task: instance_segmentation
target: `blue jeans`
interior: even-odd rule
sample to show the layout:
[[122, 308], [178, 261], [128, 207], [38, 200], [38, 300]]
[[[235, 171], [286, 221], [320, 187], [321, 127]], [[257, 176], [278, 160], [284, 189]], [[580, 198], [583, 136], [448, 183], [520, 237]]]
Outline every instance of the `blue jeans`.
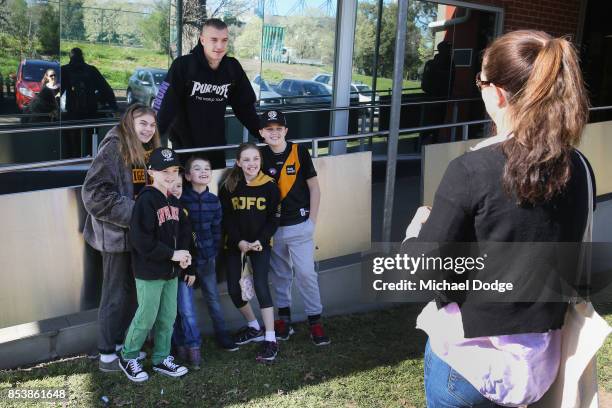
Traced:
[[467, 380], [440, 358], [431, 350], [429, 340], [426, 345], [424, 359], [424, 378], [426, 399], [428, 408], [458, 408], [471, 407], [484, 408], [501, 407], [487, 399], [472, 385]]
[[[189, 287], [183, 282], [179, 282], [178, 297], [178, 310], [173, 339], [175, 345], [190, 347], [199, 347], [201, 344], [201, 336], [198, 327], [193, 305], [193, 288]], [[205, 302], [212, 321], [214, 330], [217, 337], [227, 334], [225, 322], [220, 303], [215, 270], [215, 261], [214, 258], [196, 267], [196, 272]]]
[[227, 331], [223, 314], [220, 303], [215, 269], [215, 259], [213, 258], [196, 269], [201, 288], [202, 294], [206, 303], [207, 307], [213, 326], [215, 333], [217, 337], [228, 332]]
[[201, 335], [198, 328], [197, 319], [193, 305], [193, 287], [188, 287], [184, 280], [178, 281], [177, 307], [177, 312], [172, 339], [173, 343], [178, 346], [184, 346], [189, 348], [200, 347], [201, 343]]

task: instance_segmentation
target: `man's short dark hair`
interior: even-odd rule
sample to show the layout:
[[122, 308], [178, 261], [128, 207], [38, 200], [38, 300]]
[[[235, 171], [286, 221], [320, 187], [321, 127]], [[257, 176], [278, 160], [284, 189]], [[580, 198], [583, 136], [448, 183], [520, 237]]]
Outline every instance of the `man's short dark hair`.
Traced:
[[217, 18], [210, 18], [205, 21], [202, 27], [202, 33], [206, 27], [212, 27], [218, 30], [223, 30], [228, 28], [226, 23], [223, 21]]

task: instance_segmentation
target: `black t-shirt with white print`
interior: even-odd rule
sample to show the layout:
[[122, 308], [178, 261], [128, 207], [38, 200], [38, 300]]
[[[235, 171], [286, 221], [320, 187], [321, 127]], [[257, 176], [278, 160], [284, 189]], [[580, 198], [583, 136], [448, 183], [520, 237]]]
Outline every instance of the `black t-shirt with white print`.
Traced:
[[[311, 178], [318, 176], [307, 148], [302, 145], [298, 145], [298, 157], [300, 164], [295, 183], [289, 191], [287, 195], [281, 202], [281, 213], [280, 226], [296, 225], [308, 219], [310, 207], [310, 192], [306, 181]], [[263, 172], [278, 181], [283, 166], [291, 151], [292, 142], [287, 142], [287, 147], [282, 153], [274, 153], [268, 145], [262, 149], [263, 163]]]

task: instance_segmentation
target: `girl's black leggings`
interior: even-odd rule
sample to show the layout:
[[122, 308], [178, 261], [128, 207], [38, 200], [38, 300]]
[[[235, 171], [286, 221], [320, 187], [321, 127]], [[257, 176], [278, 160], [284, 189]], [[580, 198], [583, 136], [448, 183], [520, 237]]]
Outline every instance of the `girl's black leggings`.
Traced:
[[[250, 259], [253, 270], [253, 278], [255, 290], [258, 302], [261, 308], [273, 307], [273, 304], [268, 284], [268, 273], [270, 265], [270, 256], [271, 250], [269, 246], [264, 248], [261, 252], [251, 251], [246, 254]], [[240, 251], [235, 251], [229, 250], [227, 256], [227, 279], [228, 291], [233, 302], [237, 308], [243, 307], [247, 302], [242, 299], [241, 290], [239, 282], [242, 270], [241, 255]]]

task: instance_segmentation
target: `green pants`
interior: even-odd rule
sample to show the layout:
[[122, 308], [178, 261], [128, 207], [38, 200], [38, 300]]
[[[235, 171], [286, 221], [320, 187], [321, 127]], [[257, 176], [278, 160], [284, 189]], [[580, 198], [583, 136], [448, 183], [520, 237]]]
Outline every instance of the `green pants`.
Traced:
[[170, 354], [171, 338], [177, 313], [177, 278], [169, 280], [148, 280], [136, 279], [136, 284], [138, 307], [127, 333], [122, 351], [122, 358], [127, 359], [136, 359], [151, 329], [154, 329], [154, 347], [152, 357], [152, 364], [159, 364]]

